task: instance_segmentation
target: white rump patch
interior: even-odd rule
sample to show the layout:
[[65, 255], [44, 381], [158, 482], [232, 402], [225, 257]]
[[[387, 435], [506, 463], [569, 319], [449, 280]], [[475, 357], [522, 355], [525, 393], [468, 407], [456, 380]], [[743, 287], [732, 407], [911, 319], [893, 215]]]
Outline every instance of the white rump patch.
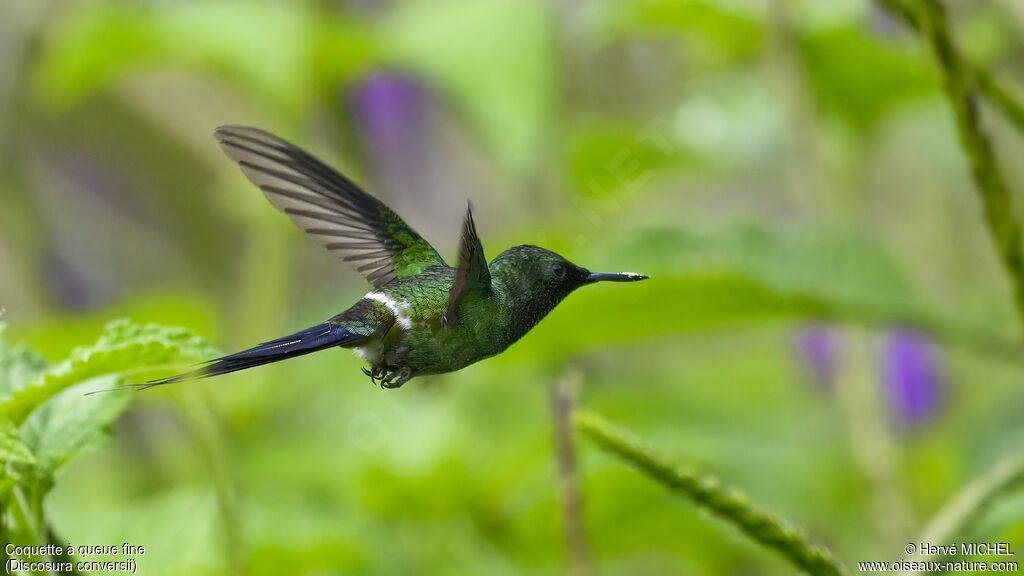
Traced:
[[383, 304], [394, 314], [399, 325], [404, 330], [409, 330], [412, 326], [412, 322], [408, 312], [410, 306], [407, 300], [403, 300], [399, 303], [385, 294], [380, 292], [369, 292], [363, 298], [373, 300]]

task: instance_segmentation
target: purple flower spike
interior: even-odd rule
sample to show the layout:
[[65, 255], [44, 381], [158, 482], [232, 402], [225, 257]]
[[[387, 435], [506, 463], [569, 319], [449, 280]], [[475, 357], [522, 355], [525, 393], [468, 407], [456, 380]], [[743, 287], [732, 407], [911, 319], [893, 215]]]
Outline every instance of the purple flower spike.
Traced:
[[425, 88], [415, 77], [396, 73], [380, 72], [371, 75], [354, 89], [352, 107], [356, 123], [369, 150], [378, 175], [386, 186], [400, 187], [410, 184], [407, 177], [413, 175], [422, 178], [424, 145], [423, 138], [428, 101]]
[[831, 387], [835, 379], [840, 359], [840, 335], [836, 330], [826, 325], [809, 325], [795, 335], [794, 340], [799, 356], [810, 378], [813, 383], [824, 388]]
[[881, 367], [883, 384], [886, 391], [893, 419], [897, 427], [908, 428], [922, 424], [935, 414], [940, 404], [944, 378], [936, 350], [930, 340], [918, 333], [907, 330], [898, 329], [892, 331], [885, 337]]
[[398, 74], [382, 72], [369, 76], [360, 86], [356, 88], [354, 102], [357, 119], [370, 138], [374, 140], [374, 144], [381, 144], [388, 140], [400, 140], [407, 136], [410, 128], [415, 128], [422, 116], [423, 89], [413, 78]]

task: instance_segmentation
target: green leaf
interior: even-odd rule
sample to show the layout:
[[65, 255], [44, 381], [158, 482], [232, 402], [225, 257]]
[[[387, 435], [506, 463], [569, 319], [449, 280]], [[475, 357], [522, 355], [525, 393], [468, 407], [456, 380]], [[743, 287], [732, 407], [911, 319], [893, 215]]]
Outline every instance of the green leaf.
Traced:
[[[733, 275], [709, 275], [691, 277], [655, 276], [650, 280], [626, 287], [612, 285], [587, 287], [562, 302], [552, 314], [506, 352], [496, 358], [496, 362], [512, 362], [526, 358], [562, 359], [581, 350], [595, 349], [619, 343], [626, 345], [661, 335], [744, 325], [780, 318], [789, 319], [811, 316], [822, 311], [822, 307], [813, 300], [795, 295], [784, 295], [749, 280]], [[594, 313], [595, 309], [602, 311], [598, 318]], [[646, 268], [634, 267], [646, 273]]]
[[76, 348], [66, 360], [48, 369], [0, 405], [0, 417], [7, 418], [16, 425], [21, 424], [33, 411], [59, 392], [79, 382], [100, 376], [176, 363], [197, 361], [217, 354], [208, 342], [184, 329], [167, 327], [151, 324], [142, 325], [129, 323], [126, 319], [108, 323], [97, 342], [92, 346]]
[[835, 229], [778, 230], [752, 223], [737, 223], [728, 227], [682, 230], [671, 227], [653, 227], [629, 236], [629, 240], [612, 247], [604, 247], [592, 255], [588, 267], [601, 270], [625, 262], [631, 268], [649, 275], [655, 280], [662, 278], [734, 278], [747, 282], [781, 298], [793, 298], [815, 303], [818, 310], [875, 310], [893, 317], [906, 316], [909, 310], [922, 311], [921, 295], [883, 246], [871, 238]]
[[602, 201], [614, 201], [646, 183], [650, 176], [661, 170], [672, 167], [684, 167], [692, 163], [693, 155], [690, 150], [671, 141], [671, 126], [663, 120], [655, 120], [644, 126], [603, 122], [581, 122], [566, 138], [564, 154], [568, 180], [566, 189]]
[[[91, 93], [105, 89], [129, 75], [161, 67], [181, 69], [214, 75], [249, 95], [268, 100], [278, 109], [293, 113], [301, 113], [309, 108], [315, 95], [315, 63], [326, 63], [334, 71], [350, 70], [367, 58], [369, 53], [361, 44], [365, 34], [350, 34], [344, 41], [338, 38], [339, 31], [326, 40], [321, 35], [330, 28], [323, 24], [333, 20], [320, 14], [307, 3], [248, 3], [226, 0], [199, 4], [171, 3], [145, 6], [119, 3], [88, 3], [70, 10], [59, 27], [61, 33], [49, 37], [34, 79], [36, 91], [44, 101], [56, 106], [70, 106]], [[324, 41], [336, 51], [332, 59], [324, 59]]]
[[23, 443], [18, 429], [7, 419], [0, 419], [0, 462], [32, 464], [36, 461], [30, 449]]
[[[629, 270], [649, 275], [649, 280], [627, 286], [609, 284], [584, 287], [563, 302], [526, 337], [494, 361], [510, 362], [528, 358], [563, 358], [579, 351], [654, 338], [660, 335], [748, 325], [776, 320], [791, 321], [830, 319], [868, 325], [901, 324], [929, 332], [941, 340], [992, 356], [1019, 357], [1020, 341], [999, 331], [999, 326], [984, 325], [931, 305], [880, 243], [862, 235], [834, 229], [778, 230], [756, 224], [738, 224], [727, 227], [682, 230], [667, 226], [620, 234], [611, 228], [605, 236], [614, 240], [598, 243], [585, 253], [572, 249], [561, 251], [591, 270]], [[594, 318], [593, 310], [602, 310], [600, 318]]]
[[21, 428], [21, 440], [34, 456], [37, 478], [48, 479], [64, 463], [83, 452], [101, 446], [106, 439], [108, 426], [122, 413], [132, 399], [129, 391], [86, 395], [87, 392], [109, 389], [117, 385], [119, 376], [92, 379], [88, 382], [65, 390], [52, 397], [30, 415]]
[[616, 0], [598, 4], [592, 19], [593, 24], [599, 34], [613, 40], [625, 37], [658, 35], [680, 40], [688, 50], [688, 57], [700, 61], [723, 62], [753, 55], [761, 44], [764, 36], [761, 24], [756, 18], [754, 12], [740, 3], [730, 3], [705, 0], [638, 0], [624, 1]]
[[5, 323], [0, 323], [0, 400], [11, 396], [16, 390], [20, 390], [28, 382], [38, 377], [49, 365], [46, 359], [23, 345], [8, 346], [4, 340], [3, 335]]
[[869, 128], [895, 105], [908, 99], [933, 94], [939, 87], [923, 50], [901, 46], [892, 42], [885, 43], [868, 35], [861, 28], [843, 27], [812, 34], [802, 39], [800, 50], [810, 78], [818, 95], [827, 107], [847, 118], [854, 127]]

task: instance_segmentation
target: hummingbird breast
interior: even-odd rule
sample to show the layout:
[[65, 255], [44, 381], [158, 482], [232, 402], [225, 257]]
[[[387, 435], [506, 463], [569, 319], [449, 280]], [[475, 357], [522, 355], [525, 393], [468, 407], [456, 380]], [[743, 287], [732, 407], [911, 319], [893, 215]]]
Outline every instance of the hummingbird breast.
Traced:
[[507, 328], [506, 315], [500, 313], [500, 293], [462, 304], [457, 324], [444, 328], [443, 317], [455, 275], [454, 268], [437, 266], [430, 268], [415, 276], [395, 280], [380, 289], [367, 293], [360, 304], [371, 307], [379, 318], [381, 329], [376, 336], [352, 348], [375, 368], [385, 371], [407, 370], [418, 375], [442, 373], [457, 370], [467, 365], [500, 352], [507, 347], [504, 336]]

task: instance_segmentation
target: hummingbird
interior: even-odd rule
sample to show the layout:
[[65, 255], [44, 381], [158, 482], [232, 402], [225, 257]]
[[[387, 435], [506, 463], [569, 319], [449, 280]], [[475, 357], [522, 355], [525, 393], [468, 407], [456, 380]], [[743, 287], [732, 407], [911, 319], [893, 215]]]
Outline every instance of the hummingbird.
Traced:
[[638, 273], [593, 273], [546, 249], [530, 245], [510, 247], [488, 263], [473, 220], [472, 203], [468, 204], [462, 225], [457, 267], [449, 267], [436, 250], [386, 205], [304, 150], [261, 129], [238, 126], [221, 126], [214, 133], [224, 153], [238, 164], [245, 176], [262, 191], [267, 199], [317, 242], [360, 272], [374, 288], [348, 309], [318, 325], [210, 361], [194, 371], [138, 385], [142, 388], [231, 373], [335, 347], [352, 349], [370, 365], [362, 371], [383, 388], [398, 388], [416, 376], [451, 372], [500, 353], [522, 337], [576, 288], [601, 281], [632, 282], [648, 278]]

